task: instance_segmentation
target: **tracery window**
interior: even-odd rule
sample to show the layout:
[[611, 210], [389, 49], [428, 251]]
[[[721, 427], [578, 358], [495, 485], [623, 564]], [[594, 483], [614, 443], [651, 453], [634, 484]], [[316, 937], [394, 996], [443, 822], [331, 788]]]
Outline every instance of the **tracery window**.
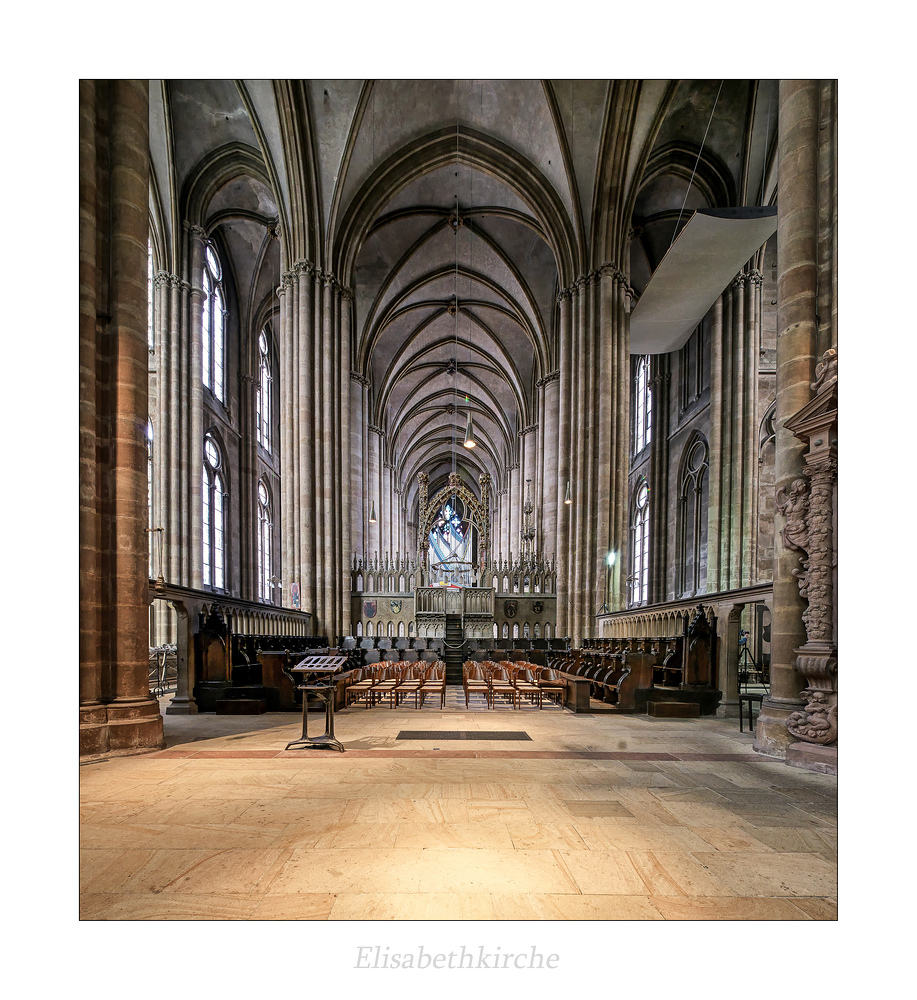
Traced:
[[259, 356], [259, 378], [256, 396], [256, 416], [257, 440], [267, 451], [271, 450], [272, 385], [269, 338], [266, 331], [262, 330], [258, 340]]
[[650, 443], [652, 428], [652, 394], [650, 384], [650, 356], [641, 356], [637, 361], [634, 384], [634, 418], [633, 451], [634, 455], [638, 454]]
[[629, 606], [635, 606], [646, 604], [648, 597], [649, 569], [649, 493], [646, 478], [641, 478], [636, 489], [631, 510], [631, 545], [630, 549], [631, 569], [628, 579], [629, 589]]
[[262, 478], [258, 484], [257, 508], [258, 524], [257, 562], [258, 570], [258, 596], [260, 600], [273, 603], [272, 572], [272, 520], [270, 496], [266, 483]]
[[[147, 452], [148, 503], [148, 528], [153, 529], [153, 429], [152, 422], [148, 420], [146, 436]], [[149, 578], [153, 579], [153, 533], [151, 529], [148, 533], [149, 543]]]
[[205, 586], [217, 589], [225, 589], [225, 511], [227, 496], [225, 489], [224, 466], [221, 451], [212, 435], [206, 434], [204, 443], [203, 496], [203, 581]]
[[205, 247], [205, 260], [202, 279], [203, 295], [202, 318], [202, 382], [221, 402], [225, 401], [224, 386], [225, 326], [226, 321], [225, 300], [222, 285], [222, 270], [217, 256], [212, 246], [208, 243]]
[[676, 591], [681, 595], [698, 593], [706, 584], [705, 573], [706, 526], [708, 498], [708, 448], [706, 440], [699, 433], [693, 435], [686, 445], [680, 468], [676, 535], [678, 547], [678, 558], [676, 566]]
[[153, 262], [151, 241], [148, 241], [148, 347], [151, 354], [154, 350], [153, 303]]

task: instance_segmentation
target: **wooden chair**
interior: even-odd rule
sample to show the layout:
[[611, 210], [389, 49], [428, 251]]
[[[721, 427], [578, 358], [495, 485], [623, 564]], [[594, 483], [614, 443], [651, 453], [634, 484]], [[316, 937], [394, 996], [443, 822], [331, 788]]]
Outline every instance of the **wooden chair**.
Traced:
[[469, 707], [469, 698], [471, 694], [484, 694], [487, 708], [491, 708], [491, 688], [479, 664], [472, 663], [463, 675], [463, 682], [466, 704], [466, 708]]
[[502, 666], [498, 666], [491, 676], [490, 683], [490, 695], [491, 707], [493, 707], [497, 696], [508, 697], [511, 701], [513, 709], [517, 708], [518, 693], [511, 679], [507, 670]]
[[345, 708], [358, 701], [364, 700], [367, 708], [372, 706], [372, 691], [376, 683], [375, 671], [371, 668], [365, 667], [354, 671], [353, 675], [353, 682], [348, 685], [345, 690]]
[[394, 691], [395, 707], [398, 707], [399, 702], [413, 693], [415, 700], [415, 709], [420, 707], [419, 697], [423, 678], [423, 668], [415, 661], [403, 664], [401, 682]]
[[440, 662], [431, 665], [427, 670], [420, 687], [420, 707], [423, 707], [424, 698], [428, 695], [434, 695], [439, 694], [441, 710], [445, 705], [445, 665]]
[[372, 691], [373, 703], [387, 696], [389, 697], [390, 707], [393, 707], [394, 692], [400, 683], [401, 679], [399, 669], [393, 666], [385, 666], [381, 672], [381, 676]]
[[529, 698], [540, 710], [542, 707], [542, 690], [535, 681], [535, 675], [533, 670], [529, 667], [524, 667], [517, 674], [514, 680], [514, 684], [517, 692], [520, 705], [523, 697]]
[[562, 706], [566, 682], [554, 669], [545, 667], [541, 669], [540, 673], [536, 676], [536, 682], [542, 691], [543, 695], [551, 699], [556, 699], [558, 705]]

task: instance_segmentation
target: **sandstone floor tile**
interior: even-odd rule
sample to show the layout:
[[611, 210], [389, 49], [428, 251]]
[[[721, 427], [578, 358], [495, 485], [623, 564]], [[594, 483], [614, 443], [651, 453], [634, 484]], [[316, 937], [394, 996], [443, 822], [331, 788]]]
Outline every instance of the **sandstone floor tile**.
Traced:
[[494, 920], [495, 914], [490, 892], [351, 893], [345, 892], [337, 895], [329, 916], [329, 920], [416, 920], [420, 921], [441, 920]]
[[[535, 893], [522, 895], [510, 895], [495, 893], [492, 901], [497, 920], [663, 920], [661, 913], [646, 896], [609, 895], [592, 894], [588, 895]], [[542, 952], [550, 952], [546, 944], [538, 950]]]
[[728, 896], [736, 894], [725, 883], [714, 876], [690, 852], [658, 851], [627, 851], [628, 857], [635, 870], [644, 882], [651, 897], [681, 894], [692, 897], [715, 896]]
[[608, 801], [590, 800], [572, 800], [563, 803], [572, 816], [585, 818], [592, 817], [624, 817], [633, 818], [633, 814], [620, 802], [615, 800]]
[[176, 876], [161, 889], [165, 892], [204, 894], [230, 891], [251, 893], [263, 892], [293, 853], [287, 849], [270, 848], [256, 849], [241, 848], [228, 850], [210, 851], [205, 857]]
[[341, 800], [331, 800], [323, 798], [284, 798], [252, 801], [238, 816], [236, 822], [248, 825], [270, 827], [285, 827], [292, 823], [307, 823], [320, 829], [339, 823], [346, 804]]
[[618, 850], [590, 850], [586, 851], [563, 851], [559, 852], [579, 892], [585, 895], [607, 895], [644, 896], [648, 895], [646, 885], [635, 870], [626, 852]]
[[792, 901], [794, 905], [802, 910], [816, 920], [838, 920], [838, 903], [837, 898], [819, 897], [794, 897]]
[[415, 822], [398, 824], [396, 829], [397, 833], [394, 844], [390, 845], [400, 849], [417, 850], [428, 848], [513, 849], [514, 842], [505, 824], [498, 820], [477, 820], [463, 823], [421, 823]]
[[400, 892], [415, 892], [420, 890], [420, 861], [417, 851], [367, 848], [362, 857], [355, 857], [355, 852], [347, 849], [292, 849], [290, 858], [270, 883], [260, 889], [270, 895], [304, 892], [318, 893], [367, 892], [373, 893]]
[[[749, 829], [737, 826], [731, 827], [690, 827], [691, 832], [715, 849], [721, 851], [751, 852], [753, 853], [766, 852], [773, 849], [766, 841], [753, 834]], [[698, 846], [697, 850], [705, 850]]]
[[239, 822], [231, 824], [221, 824], [207, 825], [202, 824], [162, 825], [155, 834], [145, 839], [138, 839], [136, 846], [154, 849], [169, 849], [198, 848], [204, 850], [257, 849], [265, 849], [277, 846], [275, 843], [277, 832], [275, 827], [248, 826]]
[[168, 828], [151, 824], [144, 825], [131, 823], [113, 824], [82, 822], [79, 829], [79, 842], [81, 848], [89, 849], [94, 848], [107, 850], [121, 848], [125, 849], [152, 846]]
[[678, 896], [672, 897], [654, 896], [652, 902], [666, 920], [707, 921], [776, 921], [813, 919], [796, 905], [797, 901], [779, 898], [743, 897], [692, 897]]
[[213, 894], [201, 895], [162, 893], [126, 893], [104, 894], [88, 893], [80, 896], [80, 920], [126, 921], [195, 920], [252, 920], [257, 898], [247, 894]]
[[516, 893], [541, 891], [566, 893], [578, 891], [560, 858], [560, 852], [531, 850], [522, 851], [481, 849], [459, 849], [445, 850], [432, 848], [423, 850], [419, 866], [421, 875], [420, 889], [424, 892], [493, 892]]
[[837, 891], [837, 868], [813, 854], [792, 854], [776, 853], [760, 854], [698, 853], [694, 855], [708, 870], [740, 896], [815, 896], [834, 897]]
[[626, 821], [614, 818], [603, 819], [578, 819], [573, 822], [588, 850], [631, 850], [688, 851], [709, 849], [708, 842], [686, 828]]
[[469, 819], [476, 822], [494, 820], [505, 822], [516, 820], [528, 821], [532, 819], [536, 813], [540, 813], [539, 807], [533, 801], [531, 809], [527, 801], [513, 800], [491, 801], [477, 801], [469, 800], [467, 806]]
[[286, 783], [258, 784], [240, 784], [223, 782], [206, 785], [197, 790], [190, 798], [194, 800], [230, 800], [234, 799], [255, 800], [282, 799], [289, 794], [289, 787]]
[[394, 848], [401, 824], [395, 823], [361, 823], [348, 825], [331, 825], [321, 832], [311, 846], [318, 849], [344, 849], [360, 851], [370, 851], [378, 849]]
[[[774, 851], [783, 854], [823, 853], [830, 847], [819, 830], [808, 828], [755, 826], [746, 828], [753, 837], [769, 847]], [[829, 834], [834, 831], [824, 831]]]
[[216, 798], [185, 800], [174, 799], [152, 804], [135, 814], [135, 819], [143, 824], [164, 825], [227, 825], [235, 822], [253, 803], [253, 799], [236, 798], [225, 800]]
[[253, 920], [273, 920], [278, 921], [305, 920], [322, 921], [328, 919], [336, 897], [333, 893], [292, 893], [288, 895], [270, 895], [255, 897], [256, 901], [248, 919]]
[[511, 839], [511, 845], [517, 850], [582, 850], [589, 849], [573, 824], [543, 823], [535, 819], [531, 821], [509, 819], [505, 825]]
[[133, 849], [117, 851], [80, 851], [80, 872], [81, 892], [119, 892], [132, 893], [159, 892], [175, 878], [210, 856], [214, 852], [198, 849], [149, 850]]

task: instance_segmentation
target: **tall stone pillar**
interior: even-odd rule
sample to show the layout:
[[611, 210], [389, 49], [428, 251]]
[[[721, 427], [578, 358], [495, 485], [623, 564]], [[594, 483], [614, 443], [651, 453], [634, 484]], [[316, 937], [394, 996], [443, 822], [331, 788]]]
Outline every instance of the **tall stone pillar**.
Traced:
[[555, 435], [558, 443], [557, 480], [556, 494], [558, 498], [556, 532], [557, 571], [556, 634], [563, 637], [569, 634], [569, 606], [571, 586], [570, 575], [569, 544], [572, 503], [566, 503], [568, 484], [572, 495], [571, 471], [571, 457], [572, 439], [571, 434], [572, 338], [570, 290], [564, 289], [558, 295], [560, 352], [558, 418]]
[[149, 619], [148, 586], [148, 499], [146, 431], [149, 411], [148, 376], [148, 302], [147, 281], [149, 153], [147, 81], [81, 82], [80, 289], [81, 382], [80, 523], [81, 612], [87, 613], [87, 624], [81, 623], [80, 670], [80, 755], [138, 752], [162, 746], [162, 719], [157, 701], [150, 695], [148, 677]]
[[[818, 221], [817, 199], [818, 81], [781, 81], [779, 92], [778, 254], [778, 332], [777, 337], [775, 486], [778, 493], [793, 494], [795, 481], [804, 481], [803, 445], [785, 423], [811, 400], [817, 342], [816, 313]], [[765, 699], [757, 722], [755, 750], [782, 757], [793, 740], [787, 729], [788, 718], [802, 708], [800, 675], [795, 671], [796, 649], [806, 641], [803, 614], [805, 607], [794, 571], [799, 568], [798, 552], [786, 545], [786, 514], [778, 514], [775, 523], [771, 657], [771, 692]]]
[[368, 381], [359, 373], [350, 371], [350, 397], [351, 409], [350, 432], [350, 478], [351, 500], [350, 506], [351, 544], [352, 553], [361, 556], [368, 550], [366, 530], [369, 514], [369, 502], [365, 488], [365, 445]]
[[539, 534], [537, 538], [538, 553], [552, 557], [556, 555], [557, 547], [556, 543], [558, 504], [562, 503], [563, 495], [558, 496], [558, 396], [559, 384], [558, 371], [553, 371], [542, 380], [543, 403], [539, 419], [539, 434], [543, 442], [541, 484], [540, 516], [537, 523]]
[[200, 226], [188, 225], [191, 276], [190, 303], [190, 366], [188, 374], [189, 436], [186, 445], [188, 458], [190, 537], [191, 548], [190, 579], [192, 588], [201, 590], [203, 583], [203, 441], [204, 431], [203, 420], [202, 343], [203, 265], [206, 234]]

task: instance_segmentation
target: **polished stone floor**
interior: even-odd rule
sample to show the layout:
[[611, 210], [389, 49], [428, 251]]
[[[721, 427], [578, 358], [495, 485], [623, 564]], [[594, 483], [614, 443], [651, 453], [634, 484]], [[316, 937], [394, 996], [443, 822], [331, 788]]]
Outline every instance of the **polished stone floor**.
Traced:
[[[661, 719], [596, 712], [577, 716], [558, 707], [466, 707], [460, 690], [449, 688], [446, 706], [352, 707], [336, 714], [335, 730], [348, 752], [283, 749], [301, 734], [301, 718], [293, 714], [165, 716], [166, 749], [152, 754], [82, 762], [80, 772], [80, 917], [85, 920], [837, 920], [837, 778], [799, 770], [753, 753], [751, 733], [741, 734], [736, 719]], [[398, 739], [407, 730], [464, 732], [463, 739]], [[524, 731], [530, 740], [469, 740], [468, 733]], [[321, 733], [323, 719], [310, 715], [310, 735]]]

